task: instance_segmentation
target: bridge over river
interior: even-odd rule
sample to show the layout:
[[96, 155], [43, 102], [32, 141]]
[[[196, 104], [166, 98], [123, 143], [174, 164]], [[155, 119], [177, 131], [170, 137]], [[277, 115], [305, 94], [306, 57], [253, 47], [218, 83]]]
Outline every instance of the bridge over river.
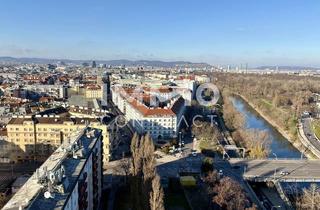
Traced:
[[243, 170], [243, 177], [245, 180], [257, 182], [277, 181], [284, 182], [320, 182], [320, 160], [296, 159], [230, 159], [229, 162], [233, 168], [240, 166]]

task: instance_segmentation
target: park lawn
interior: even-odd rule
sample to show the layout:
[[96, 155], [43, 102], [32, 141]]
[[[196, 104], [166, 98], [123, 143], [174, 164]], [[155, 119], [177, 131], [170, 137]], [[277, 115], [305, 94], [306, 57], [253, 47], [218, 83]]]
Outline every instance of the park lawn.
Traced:
[[316, 120], [318, 121], [314, 121], [312, 124], [313, 130], [315, 134], [317, 137], [318, 138], [320, 139], [320, 120]]

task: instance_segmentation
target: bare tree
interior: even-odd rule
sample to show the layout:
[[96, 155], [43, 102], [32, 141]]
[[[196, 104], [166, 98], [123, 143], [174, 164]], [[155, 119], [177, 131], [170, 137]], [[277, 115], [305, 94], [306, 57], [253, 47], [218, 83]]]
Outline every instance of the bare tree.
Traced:
[[210, 171], [207, 175], [204, 180], [206, 184], [207, 184], [211, 187], [215, 187], [214, 186], [218, 181], [218, 174], [216, 170], [212, 171]]
[[153, 210], [164, 210], [164, 195], [163, 190], [161, 186], [160, 179], [160, 178], [157, 174], [152, 181], [152, 190], [150, 193], [150, 209]]
[[117, 174], [122, 175], [124, 175], [125, 181], [125, 185], [127, 182], [128, 177], [130, 174], [132, 166], [132, 162], [130, 158], [124, 158], [120, 160], [118, 165], [115, 169]]
[[140, 137], [136, 134], [134, 134], [134, 135], [131, 142], [132, 161], [132, 173], [134, 176], [139, 174], [138, 173], [141, 171], [142, 166], [142, 162], [140, 148], [141, 141], [143, 141], [143, 137], [142, 136], [140, 141], [139, 138]]
[[319, 187], [315, 184], [311, 184], [310, 188], [308, 189], [304, 189], [303, 192], [302, 196], [299, 198], [298, 199], [297, 205], [297, 209], [302, 210], [318, 210], [320, 205], [320, 192]]
[[213, 202], [220, 206], [223, 209], [230, 210], [234, 210], [245, 209], [245, 208], [249, 203], [244, 192], [241, 187], [237, 182], [232, 179], [228, 177], [226, 177], [219, 181], [221, 182], [215, 187], [215, 193], [216, 191], [217, 195], [213, 197]]
[[214, 124], [209, 122], [197, 120], [197, 122], [196, 120], [193, 126], [192, 124], [192, 132], [200, 141], [204, 141], [212, 146], [212, 147], [218, 144], [218, 141], [220, 137], [220, 133], [218, 127]]
[[152, 179], [155, 175], [155, 165], [154, 146], [153, 141], [149, 135], [147, 134], [145, 137], [144, 145], [143, 146], [143, 150], [141, 155], [143, 156], [143, 169], [144, 179]]
[[242, 133], [242, 137], [246, 143], [246, 146], [249, 151], [249, 156], [252, 158], [263, 158], [267, 157], [270, 151], [270, 141], [268, 133], [265, 131], [254, 130], [256, 129], [252, 130], [243, 130]]
[[143, 191], [145, 209], [149, 208], [150, 202], [149, 204], [150, 197], [150, 193], [148, 192], [152, 191], [152, 182], [155, 177], [156, 173], [155, 168], [155, 163], [154, 148], [153, 141], [149, 135], [147, 134], [144, 139], [143, 145], [141, 146], [143, 154], [141, 154], [143, 158], [143, 178], [142, 193]]
[[142, 194], [141, 186], [142, 184], [142, 158], [140, 149], [141, 145], [141, 141], [142, 143], [144, 138], [143, 136], [139, 141], [139, 137], [136, 133], [132, 138], [131, 145], [132, 158], [131, 171], [130, 186], [132, 203], [132, 207], [134, 210], [138, 210], [143, 209]]
[[147, 210], [150, 209], [150, 196], [153, 191], [153, 182], [156, 176], [155, 159], [154, 152], [155, 148], [154, 147], [153, 141], [148, 134], [143, 136], [139, 139], [138, 135], [134, 135], [132, 142], [131, 148], [132, 154], [132, 162], [131, 166], [132, 175], [130, 184], [131, 188], [131, 193], [133, 208], [138, 210], [143, 209]]

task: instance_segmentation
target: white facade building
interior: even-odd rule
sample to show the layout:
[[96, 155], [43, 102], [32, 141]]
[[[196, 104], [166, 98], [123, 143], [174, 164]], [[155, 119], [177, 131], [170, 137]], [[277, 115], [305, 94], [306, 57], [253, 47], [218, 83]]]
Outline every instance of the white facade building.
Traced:
[[120, 110], [125, 115], [126, 119], [139, 134], [148, 133], [152, 136], [153, 139], [171, 138], [176, 137], [182, 121], [186, 106], [185, 105], [185, 101], [181, 95], [177, 95], [166, 103], [164, 106], [153, 106], [150, 101], [152, 97], [152, 91], [149, 91], [141, 93], [142, 101], [137, 98], [133, 93], [133, 89], [122, 89], [121, 86], [114, 86], [111, 88], [112, 94], [112, 101]]

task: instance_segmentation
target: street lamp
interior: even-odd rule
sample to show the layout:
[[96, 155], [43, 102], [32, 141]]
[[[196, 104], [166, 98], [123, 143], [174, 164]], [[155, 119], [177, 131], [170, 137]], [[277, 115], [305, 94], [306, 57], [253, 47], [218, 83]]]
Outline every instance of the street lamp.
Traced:
[[309, 149], [309, 146], [307, 146], [307, 148], [305, 150], [301, 151], [301, 155], [300, 159], [302, 160], [305, 152]]
[[181, 134], [182, 134], [180, 130], [179, 133], [179, 149], [181, 152], [182, 148], [180, 147], [182, 147]]
[[276, 160], [278, 160], [276, 153], [271, 153], [275, 156]]

